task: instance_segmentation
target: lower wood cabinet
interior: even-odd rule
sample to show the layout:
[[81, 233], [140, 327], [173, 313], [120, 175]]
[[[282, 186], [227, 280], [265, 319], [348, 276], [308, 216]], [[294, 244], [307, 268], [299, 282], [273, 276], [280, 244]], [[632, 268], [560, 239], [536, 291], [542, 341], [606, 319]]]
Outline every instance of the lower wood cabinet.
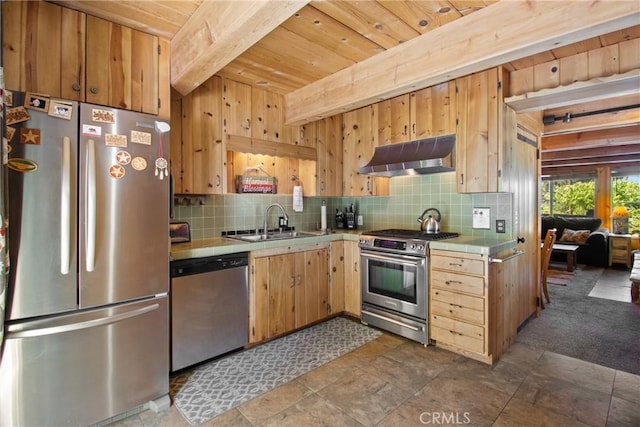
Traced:
[[[494, 364], [515, 338], [517, 331], [510, 314], [512, 305], [517, 303], [512, 296], [517, 295], [514, 270], [515, 262], [511, 261], [492, 263], [489, 257], [485, 255], [433, 249], [430, 257], [429, 304], [429, 324], [430, 338], [439, 346], [489, 364]], [[498, 255], [506, 260], [508, 255], [514, 252], [506, 252]]]
[[360, 251], [357, 242], [351, 241], [335, 241], [331, 242], [330, 253], [330, 261], [331, 265], [330, 280], [331, 284], [330, 309], [330, 313], [337, 313], [344, 312], [352, 316], [361, 318], [361, 285], [359, 264], [360, 258]]
[[326, 318], [331, 314], [329, 310], [329, 244], [324, 244], [281, 248], [252, 252], [250, 256], [249, 304], [250, 310], [249, 321], [250, 333], [249, 342], [256, 343], [278, 336]]

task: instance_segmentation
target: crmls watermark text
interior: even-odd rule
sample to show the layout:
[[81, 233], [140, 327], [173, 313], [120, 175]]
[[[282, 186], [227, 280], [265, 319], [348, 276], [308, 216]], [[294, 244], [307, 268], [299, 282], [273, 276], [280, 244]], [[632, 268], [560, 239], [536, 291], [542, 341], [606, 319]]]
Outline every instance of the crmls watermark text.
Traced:
[[461, 413], [455, 412], [422, 412], [419, 417], [421, 424], [431, 424], [435, 425], [446, 424], [453, 424], [462, 425], [469, 424], [471, 420], [468, 412]]

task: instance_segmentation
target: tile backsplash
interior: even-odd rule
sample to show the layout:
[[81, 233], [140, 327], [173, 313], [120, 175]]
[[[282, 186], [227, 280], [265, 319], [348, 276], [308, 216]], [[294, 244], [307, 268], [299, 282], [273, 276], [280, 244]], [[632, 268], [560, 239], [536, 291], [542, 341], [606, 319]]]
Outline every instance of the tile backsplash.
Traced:
[[[484, 237], [512, 237], [512, 194], [504, 193], [461, 194], [456, 192], [455, 172], [430, 175], [398, 177], [390, 178], [390, 196], [349, 197], [303, 197], [303, 212], [293, 212], [293, 199], [291, 195], [236, 194], [214, 195], [197, 198], [185, 198], [178, 196], [173, 219], [190, 222], [192, 239], [219, 237], [222, 231], [262, 228], [264, 209], [271, 203], [278, 202], [285, 208], [289, 218], [289, 224], [299, 230], [314, 230], [319, 228], [322, 202], [326, 200], [328, 228], [334, 229], [336, 209], [344, 210], [353, 204], [356, 210], [363, 218], [363, 225], [358, 229], [369, 230], [391, 228], [419, 229], [418, 218], [426, 208], [437, 208], [442, 216], [440, 230], [458, 232], [462, 235]], [[473, 229], [472, 212], [474, 207], [490, 208], [490, 229]], [[276, 208], [270, 210], [269, 227], [277, 227], [280, 211]], [[504, 219], [506, 223], [506, 234], [495, 234], [495, 219]]]

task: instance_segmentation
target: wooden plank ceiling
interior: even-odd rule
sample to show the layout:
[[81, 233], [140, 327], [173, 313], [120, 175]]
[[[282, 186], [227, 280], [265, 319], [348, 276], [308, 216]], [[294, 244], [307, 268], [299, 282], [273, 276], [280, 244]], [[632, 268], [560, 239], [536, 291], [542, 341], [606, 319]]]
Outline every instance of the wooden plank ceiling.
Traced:
[[[459, 38], [460, 31], [468, 31], [468, 46], [490, 34], [495, 36], [493, 47], [500, 49], [505, 42], [500, 40], [499, 31], [508, 24], [522, 27], [523, 32], [539, 31], [545, 12], [550, 20], [559, 13], [583, 15], [578, 8], [600, 8], [593, 15], [600, 17], [585, 24], [576, 19], [566, 19], [571, 25], [544, 26], [545, 42], [509, 50], [508, 61], [502, 63], [509, 72], [640, 37], [640, 11], [635, 1], [605, 2], [542, 2], [512, 3], [507, 9], [496, 0], [403, 1], [391, 0], [340, 1], [274, 0], [213, 1], [209, 0], [130, 1], [112, 0], [54, 1], [90, 14], [171, 40], [172, 56], [172, 86], [176, 95], [188, 93], [214, 74], [226, 77], [288, 96], [308, 93], [314, 96], [314, 89], [323, 87], [321, 82], [367, 81], [362, 77], [368, 71], [362, 64], [376, 63], [371, 59], [379, 55], [389, 59], [398, 72], [407, 66], [402, 60], [410, 41], [419, 37], [430, 41], [431, 53], [448, 50], [462, 52], [461, 46], [449, 46], [447, 42]], [[599, 137], [605, 151], [612, 141], [620, 139], [632, 154], [613, 154], [624, 149], [609, 151], [618, 158], [633, 156], [625, 166], [640, 169], [640, 154], [628, 145], [640, 145], [638, 125], [623, 128], [613, 122], [611, 131], [605, 125], [593, 130], [577, 126], [568, 133], [543, 139], [543, 168], [561, 160], [558, 153], [574, 151], [566, 157], [575, 157], [576, 147], [588, 140], [588, 150], [594, 150], [594, 138]], [[519, 7], [525, 11], [530, 7], [530, 17], [522, 22], [506, 22], [508, 12]], [[381, 88], [379, 94], [367, 84], [367, 95], [385, 99], [395, 94]], [[601, 109], [603, 104], [570, 106], [572, 112]], [[546, 116], [564, 116], [568, 111], [566, 106], [542, 112]], [[622, 18], [609, 10], [623, 9], [622, 2], [632, 11]], [[431, 64], [444, 70], [435, 78], [447, 79], [447, 64]], [[343, 102], [342, 110], [354, 109], [360, 104]], [[458, 68], [461, 72], [480, 71], [468, 66]], [[564, 139], [568, 149], [559, 149], [558, 139]], [[323, 115], [305, 118], [312, 121]], [[557, 11], [544, 12], [553, 6]], [[518, 20], [522, 14], [513, 13]], [[556, 154], [547, 158], [547, 152]]]

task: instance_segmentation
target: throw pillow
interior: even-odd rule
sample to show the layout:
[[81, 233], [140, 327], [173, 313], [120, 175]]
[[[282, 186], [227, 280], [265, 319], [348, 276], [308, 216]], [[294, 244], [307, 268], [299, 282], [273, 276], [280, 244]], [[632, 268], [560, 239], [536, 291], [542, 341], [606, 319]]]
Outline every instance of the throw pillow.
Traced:
[[577, 231], [569, 229], [564, 229], [562, 236], [561, 235], [560, 241], [573, 242], [582, 244], [586, 243], [587, 240], [591, 232], [588, 230], [577, 230]]

